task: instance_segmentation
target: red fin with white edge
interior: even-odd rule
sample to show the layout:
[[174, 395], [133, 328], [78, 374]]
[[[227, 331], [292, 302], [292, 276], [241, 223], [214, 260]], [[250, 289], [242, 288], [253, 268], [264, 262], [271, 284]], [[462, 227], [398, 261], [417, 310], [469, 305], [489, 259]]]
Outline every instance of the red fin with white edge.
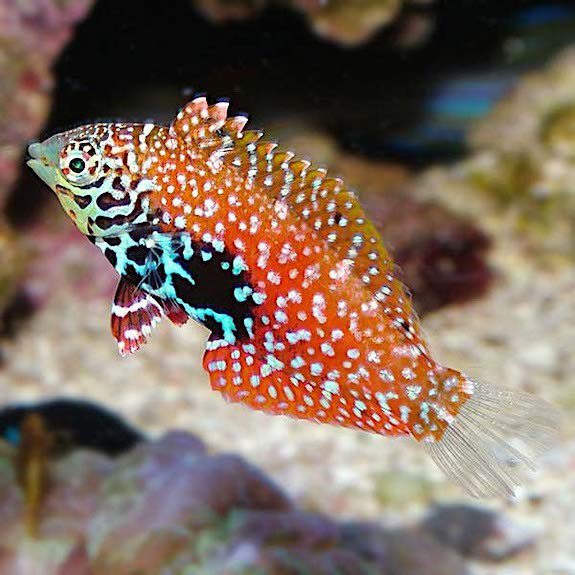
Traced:
[[154, 297], [146, 293], [130, 282], [125, 279], [121, 278], [117, 288], [111, 314], [111, 325], [112, 333], [118, 343], [119, 352], [123, 356], [136, 352], [146, 341], [153, 328], [158, 324], [164, 314], [162, 307]]

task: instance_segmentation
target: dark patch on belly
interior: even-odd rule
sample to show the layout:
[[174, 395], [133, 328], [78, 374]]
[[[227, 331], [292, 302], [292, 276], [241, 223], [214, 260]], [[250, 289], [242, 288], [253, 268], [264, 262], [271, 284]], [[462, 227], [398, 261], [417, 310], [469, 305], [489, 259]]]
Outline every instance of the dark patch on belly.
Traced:
[[153, 290], [157, 290], [161, 288], [166, 282], [167, 278], [163, 264], [152, 261], [148, 267], [150, 271], [146, 280]]
[[129, 260], [139, 265], [144, 265], [148, 257], [149, 250], [143, 246], [137, 245], [139, 246], [133, 246], [129, 247], [126, 251], [126, 255]]
[[[232, 274], [234, 255], [227, 251], [218, 252], [209, 244], [193, 244], [194, 254], [191, 259], [185, 261], [180, 251], [177, 255], [177, 261], [194, 280], [194, 284], [190, 283], [186, 278], [179, 275], [172, 275], [172, 282], [178, 297], [191, 307], [212, 310], [217, 313], [229, 315], [233, 320], [237, 330], [235, 335], [240, 340], [250, 339], [244, 323], [245, 319], [253, 319], [255, 304], [250, 296], [244, 301], [238, 301], [234, 294], [234, 290], [248, 286], [252, 288], [247, 272], [243, 271], [236, 275]], [[210, 317], [204, 324], [212, 331], [216, 337], [223, 337], [222, 326]], [[200, 256], [200, 250], [211, 254], [211, 258], [206, 262]]]

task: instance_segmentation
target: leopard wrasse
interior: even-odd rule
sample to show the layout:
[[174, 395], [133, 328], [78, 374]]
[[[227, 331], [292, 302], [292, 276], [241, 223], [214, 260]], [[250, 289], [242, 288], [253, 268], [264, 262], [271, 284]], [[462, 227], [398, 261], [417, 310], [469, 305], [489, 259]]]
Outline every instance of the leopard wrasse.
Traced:
[[477, 382], [434, 361], [397, 270], [378, 233], [354, 195], [341, 180], [263, 139], [261, 131], [245, 130], [246, 117], [228, 117], [228, 102], [211, 104], [199, 96], [181, 110], [170, 125], [107, 123], [84, 125], [29, 146], [30, 166], [53, 191], [77, 228], [97, 246], [121, 276], [112, 307], [111, 329], [123, 355], [137, 351], [163, 316], [180, 326], [191, 317], [211, 330], [203, 362], [213, 388], [231, 402], [241, 402], [256, 410], [392, 436], [409, 436], [423, 444], [441, 469], [475, 496], [511, 495], [523, 479], [521, 469], [532, 466], [533, 456], [547, 445], [554, 427], [553, 410], [539, 398]]

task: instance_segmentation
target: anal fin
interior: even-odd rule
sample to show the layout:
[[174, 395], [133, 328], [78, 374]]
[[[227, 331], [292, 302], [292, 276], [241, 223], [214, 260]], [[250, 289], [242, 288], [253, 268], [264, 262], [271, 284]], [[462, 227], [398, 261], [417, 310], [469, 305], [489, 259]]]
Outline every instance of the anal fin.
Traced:
[[238, 402], [265, 413], [307, 419], [315, 419], [313, 408], [304, 408], [305, 402], [303, 398], [304, 386], [293, 380], [281, 362], [271, 360], [258, 354], [254, 345], [250, 342], [231, 344], [213, 335], [208, 342], [202, 365], [209, 375], [212, 389], [221, 393], [228, 402]]

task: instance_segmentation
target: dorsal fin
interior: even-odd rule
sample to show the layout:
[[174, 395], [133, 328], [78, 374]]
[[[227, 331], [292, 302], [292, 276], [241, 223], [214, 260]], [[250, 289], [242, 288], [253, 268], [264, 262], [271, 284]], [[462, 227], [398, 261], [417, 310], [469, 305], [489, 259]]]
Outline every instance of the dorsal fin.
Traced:
[[[403, 289], [393, 274], [394, 264], [375, 227], [367, 217], [354, 193], [345, 186], [341, 179], [328, 176], [326, 169], [312, 167], [307, 160], [295, 158], [293, 153], [277, 149], [277, 144], [262, 139], [262, 131], [243, 131], [247, 119], [243, 116], [227, 118], [228, 102], [220, 102], [209, 106], [205, 97], [198, 97], [184, 107], [173, 122], [171, 128], [178, 137], [222, 158], [225, 163], [244, 173], [247, 180], [258, 189], [265, 190], [275, 201], [285, 203], [288, 209], [309, 223], [310, 228], [347, 262], [353, 271], [380, 301], [385, 301], [392, 290]], [[404, 302], [405, 307], [410, 311], [409, 302]]]
[[264, 134], [260, 132], [242, 132], [248, 118], [240, 116], [227, 118], [228, 102], [221, 101], [209, 106], [204, 96], [199, 96], [182, 108], [170, 126], [170, 130], [180, 138], [187, 142], [194, 143], [203, 149], [215, 151], [219, 149], [231, 149], [236, 143], [235, 141], [244, 137], [246, 142], [258, 140]]

